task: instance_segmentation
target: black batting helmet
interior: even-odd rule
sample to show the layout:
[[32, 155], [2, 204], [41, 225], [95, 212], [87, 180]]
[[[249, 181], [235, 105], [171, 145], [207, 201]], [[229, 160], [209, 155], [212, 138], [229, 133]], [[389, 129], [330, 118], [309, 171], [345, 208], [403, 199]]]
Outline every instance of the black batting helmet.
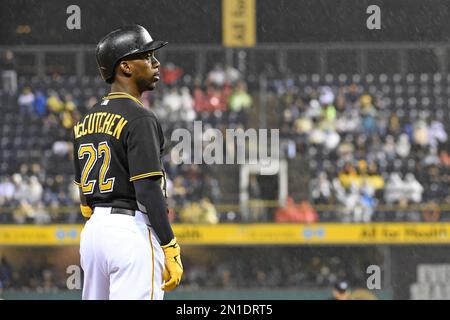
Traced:
[[122, 27], [111, 32], [101, 39], [96, 48], [96, 59], [102, 77], [106, 82], [111, 83], [113, 79], [115, 67], [119, 61], [129, 55], [149, 51], [156, 50], [166, 45], [169, 42], [157, 40], [153, 40], [148, 31], [143, 27], [139, 25], [131, 25]]

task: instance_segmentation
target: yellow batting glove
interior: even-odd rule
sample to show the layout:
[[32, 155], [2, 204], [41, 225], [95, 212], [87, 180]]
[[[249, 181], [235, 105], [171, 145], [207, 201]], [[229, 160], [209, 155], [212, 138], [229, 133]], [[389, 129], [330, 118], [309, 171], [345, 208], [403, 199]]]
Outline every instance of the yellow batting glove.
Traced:
[[80, 205], [81, 212], [84, 217], [88, 219], [90, 218], [92, 214], [92, 210], [89, 206], [85, 206], [81, 204]]
[[163, 279], [165, 282], [161, 288], [162, 290], [166, 291], [170, 291], [174, 289], [180, 283], [183, 272], [183, 266], [181, 260], [180, 251], [180, 247], [177, 242], [176, 238], [173, 238], [167, 245], [161, 246], [164, 252], [165, 256], [165, 268], [163, 272]]

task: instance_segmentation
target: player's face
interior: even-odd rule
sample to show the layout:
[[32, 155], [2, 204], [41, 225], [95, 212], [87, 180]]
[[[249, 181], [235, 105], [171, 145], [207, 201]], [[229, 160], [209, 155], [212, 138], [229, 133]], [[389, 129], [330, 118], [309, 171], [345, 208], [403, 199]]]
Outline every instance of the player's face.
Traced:
[[155, 89], [157, 80], [159, 82], [160, 76], [159, 69], [160, 65], [159, 61], [155, 58], [154, 51], [150, 51], [141, 54], [133, 61], [134, 67], [133, 77], [137, 84], [141, 92]]

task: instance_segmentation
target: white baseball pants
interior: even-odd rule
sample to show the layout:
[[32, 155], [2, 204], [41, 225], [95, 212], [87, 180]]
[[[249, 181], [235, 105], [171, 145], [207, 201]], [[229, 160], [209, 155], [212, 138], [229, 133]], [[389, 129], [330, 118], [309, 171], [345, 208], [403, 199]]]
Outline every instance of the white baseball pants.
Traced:
[[164, 265], [164, 254], [154, 231], [150, 228], [147, 215], [139, 211], [135, 211], [135, 217], [121, 214], [110, 214], [111, 208], [104, 208], [96, 207], [91, 217], [86, 223], [80, 235], [80, 255], [81, 266], [84, 272], [84, 278], [82, 300], [162, 300], [165, 292], [160, 289], [163, 283], [162, 276]]

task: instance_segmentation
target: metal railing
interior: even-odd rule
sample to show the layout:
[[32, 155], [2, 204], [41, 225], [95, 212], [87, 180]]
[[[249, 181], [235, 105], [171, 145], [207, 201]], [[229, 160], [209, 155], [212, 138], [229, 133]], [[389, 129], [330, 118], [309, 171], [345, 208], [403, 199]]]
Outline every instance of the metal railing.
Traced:
[[[406, 42], [402, 43], [382, 42], [378, 43], [370, 42], [342, 42], [336, 43], [258, 44], [255, 48], [236, 49], [226, 48], [220, 45], [171, 45], [158, 52], [158, 57], [162, 62], [171, 61], [183, 67], [192, 75], [203, 75], [217, 63], [233, 65], [240, 68], [245, 72], [260, 73], [269, 62], [281, 73], [288, 71], [299, 72], [304, 68], [304, 73], [335, 73], [342, 69], [350, 71], [346, 73], [358, 73], [362, 75], [372, 72], [378, 67], [378, 72], [393, 72], [403, 74], [410, 72], [416, 72], [418, 66], [422, 66], [431, 73], [436, 72], [446, 73], [448, 69], [448, 58], [450, 43], [442, 42]], [[97, 73], [94, 55], [95, 45], [72, 45], [68, 46], [48, 45], [33, 46], [0, 46], [0, 52], [10, 50], [20, 57], [18, 67], [20, 73], [25, 67], [28, 73], [40, 76], [50, 74], [52, 63], [49, 58], [52, 54], [56, 61], [59, 55], [67, 55], [56, 62], [61, 67], [61, 71], [80, 76]], [[387, 60], [395, 60], [391, 67], [387, 67]], [[387, 59], [382, 56], [388, 52], [392, 58]], [[335, 57], [340, 57], [337, 61], [333, 61]], [[185, 59], [188, 55], [193, 59]]]
[[[450, 220], [450, 204], [435, 204], [426, 203], [422, 204], [411, 204], [406, 206], [392, 205], [385, 204], [374, 207], [372, 217], [375, 218], [383, 214], [387, 221], [391, 221], [391, 218], [400, 213], [406, 214], [414, 212], [419, 214], [423, 221], [438, 221], [441, 219]], [[348, 215], [350, 209], [340, 204], [321, 204], [317, 205], [311, 205], [312, 209], [318, 213], [318, 222], [322, 222], [321, 219], [325, 213], [331, 213], [334, 215], [326, 219], [327, 222], [340, 222], [340, 218], [344, 215]], [[273, 212], [280, 208], [278, 200], [261, 200], [251, 199], [248, 203], [249, 209], [265, 210], [267, 215], [267, 211]], [[55, 214], [59, 215], [79, 213], [79, 206], [62, 206], [60, 207], [50, 207], [38, 209], [43, 211], [51, 215]], [[239, 204], [235, 203], [221, 203], [213, 205], [218, 213], [234, 212], [239, 216], [241, 208]], [[19, 208], [10, 206], [0, 208], [0, 214], [13, 213]], [[176, 207], [172, 208], [176, 214], [183, 210], [186, 207]], [[247, 222], [271, 222], [269, 221], [254, 221], [248, 220]], [[33, 212], [36, 210], [33, 207]], [[382, 219], [378, 221], [384, 221]]]

